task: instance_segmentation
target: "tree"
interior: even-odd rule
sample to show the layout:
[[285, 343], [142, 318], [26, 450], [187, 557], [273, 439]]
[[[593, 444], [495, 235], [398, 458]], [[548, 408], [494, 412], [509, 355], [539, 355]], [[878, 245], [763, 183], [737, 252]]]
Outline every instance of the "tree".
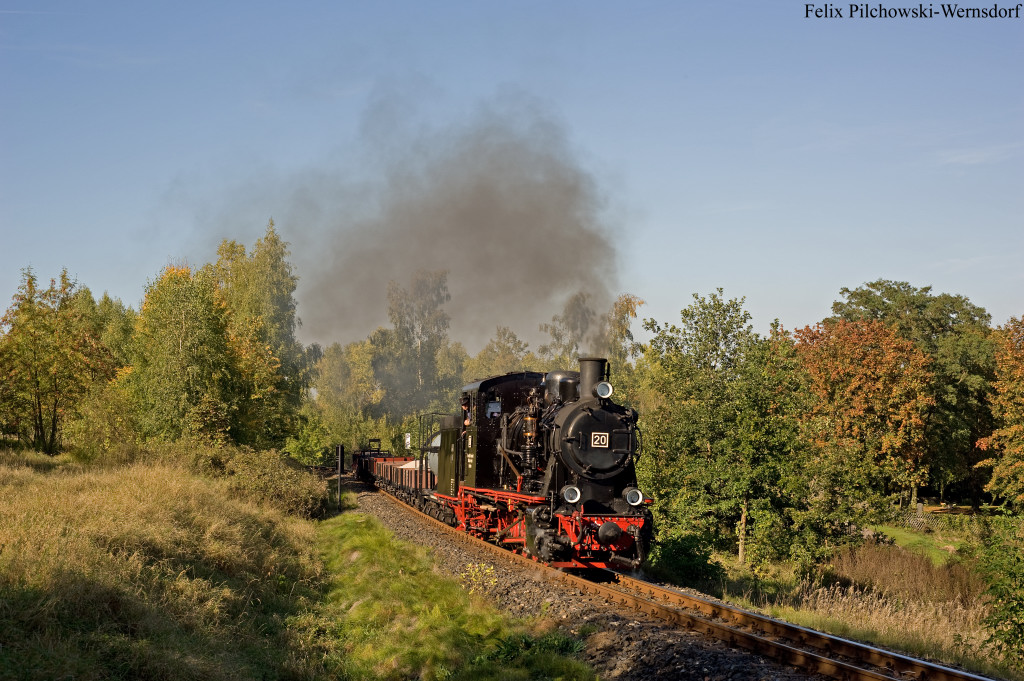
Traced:
[[3, 408], [4, 429], [15, 433], [39, 450], [53, 455], [59, 450], [62, 424], [75, 412], [78, 402], [94, 382], [108, 379], [113, 369], [109, 354], [100, 341], [94, 322], [88, 315], [96, 306], [88, 289], [80, 289], [64, 269], [58, 279], [52, 279], [47, 289], [41, 289], [30, 267], [23, 271], [22, 282], [11, 306], [0, 321], [0, 358], [3, 374], [3, 386], [0, 390], [0, 404]]
[[96, 308], [97, 327], [102, 345], [110, 352], [115, 367], [127, 367], [130, 362], [130, 346], [136, 315], [133, 309], [124, 305], [121, 300], [112, 298], [105, 292], [97, 303]]
[[635, 375], [633, 361], [642, 351], [642, 346], [635, 341], [632, 331], [632, 321], [638, 317], [638, 308], [646, 302], [633, 294], [622, 294], [613, 303], [611, 308], [602, 319], [603, 339], [599, 353], [607, 357], [612, 368], [612, 376], [620, 402], [634, 406], [639, 403], [638, 387]]
[[799, 418], [807, 409], [806, 393], [802, 389], [807, 381], [797, 357], [793, 340], [775, 321], [769, 336], [750, 343], [744, 350], [742, 362], [738, 365], [736, 379], [730, 385], [729, 396], [735, 416], [732, 427], [726, 432], [725, 449], [731, 453], [731, 472], [734, 478], [735, 495], [739, 499], [740, 517], [737, 524], [739, 562], [744, 562], [748, 531], [750, 527], [750, 546], [754, 565], [785, 557], [792, 553], [792, 510], [801, 506], [799, 481], [803, 474], [806, 451], [800, 438]]
[[731, 418], [727, 385], [738, 378], [733, 370], [740, 359], [740, 352], [756, 338], [741, 300], [723, 300], [720, 289], [706, 299], [694, 294], [694, 303], [681, 311], [681, 326], [661, 325], [651, 318], [645, 322], [645, 328], [654, 334], [647, 352], [652, 387], [664, 398], [661, 406], [644, 418], [648, 438], [647, 453], [640, 466], [655, 502], [659, 525], [689, 527], [712, 538], [720, 538], [721, 522], [736, 511], [735, 496], [723, 488], [722, 475], [728, 472], [724, 462], [728, 454], [724, 449]]
[[469, 360], [469, 356], [462, 344], [458, 342], [447, 342], [442, 345], [435, 354], [435, 362], [437, 386], [436, 393], [430, 404], [430, 409], [436, 411], [444, 411], [449, 410], [457, 403], [461, 389], [466, 384], [463, 380], [466, 364]]
[[371, 410], [382, 402], [384, 395], [384, 387], [377, 379], [374, 373], [372, 364], [375, 350], [369, 339], [350, 343], [343, 347], [336, 343], [329, 346], [318, 364], [317, 376], [314, 383], [318, 403], [338, 409], [360, 412]]
[[995, 358], [989, 329], [990, 317], [984, 309], [974, 305], [965, 297], [951, 294], [933, 294], [930, 287], [916, 288], [905, 282], [878, 280], [855, 289], [840, 289], [845, 300], [833, 303], [834, 318], [855, 321], [875, 320], [895, 327], [900, 336], [914, 342], [930, 359], [931, 381], [929, 391], [932, 401], [925, 414], [926, 463], [933, 483], [942, 497], [948, 485], [958, 484], [976, 500], [985, 482], [975, 464], [984, 456], [977, 446], [978, 441], [992, 432], [993, 424], [989, 403], [991, 395]]
[[336, 442], [346, 444], [350, 449], [363, 445], [371, 437], [390, 439], [382, 433], [386, 424], [380, 405], [384, 398], [385, 389], [376, 378], [373, 368], [374, 348], [369, 339], [351, 343], [343, 347], [336, 343], [328, 347], [319, 361], [313, 385], [316, 407], [322, 421]]
[[528, 352], [528, 343], [521, 341], [514, 332], [507, 327], [499, 325], [496, 329], [496, 335], [476, 356], [466, 362], [463, 376], [467, 382], [518, 371], [532, 370], [531, 362], [532, 354]]
[[998, 425], [990, 437], [981, 439], [978, 445], [990, 455], [978, 463], [978, 467], [988, 467], [992, 469], [992, 477], [985, 489], [998, 498], [1005, 499], [1015, 506], [1024, 508], [1024, 318], [1011, 318], [1007, 324], [999, 328], [995, 335], [997, 344], [995, 394], [991, 405]]
[[238, 442], [259, 447], [280, 447], [297, 425], [299, 411], [308, 385], [311, 366], [307, 361], [304, 349], [295, 337], [298, 321], [294, 296], [297, 280], [288, 261], [288, 249], [270, 220], [264, 236], [256, 242], [250, 255], [238, 242], [224, 240], [218, 249], [218, 261], [205, 269], [216, 282], [218, 296], [226, 309], [226, 327], [228, 344], [238, 369], [237, 378], [241, 383], [234, 389], [238, 396], [232, 434]]
[[392, 420], [400, 420], [403, 416], [440, 407], [461, 380], [463, 352], [453, 348], [448, 338], [449, 317], [442, 307], [450, 300], [445, 271], [420, 271], [415, 275], [408, 291], [392, 281], [388, 288], [388, 315], [393, 328], [376, 330], [369, 338], [374, 354], [372, 362], [375, 379], [384, 388], [384, 396], [380, 404], [383, 410]]
[[75, 292], [73, 303], [87, 326], [91, 335], [97, 338], [107, 357], [107, 368], [111, 371], [102, 377], [115, 376], [112, 380], [95, 380], [91, 382], [86, 393], [79, 398], [63, 429], [63, 444], [80, 460], [127, 463], [139, 453], [140, 435], [131, 398], [124, 389], [124, 384], [116, 378], [129, 370], [131, 341], [136, 313], [121, 302], [105, 294], [96, 302], [88, 289], [84, 287]]
[[313, 389], [317, 409], [323, 423], [336, 441], [355, 446], [364, 444], [369, 437], [376, 437], [395, 446], [400, 443], [404, 429], [414, 428], [418, 413], [450, 409], [456, 399], [468, 357], [463, 346], [448, 339], [449, 317], [442, 307], [450, 298], [446, 284], [447, 272], [416, 272], [408, 290], [391, 281], [388, 291], [388, 314], [393, 326], [375, 330], [366, 340], [327, 348], [316, 367]]
[[596, 329], [597, 316], [590, 304], [590, 295], [581, 290], [568, 299], [561, 314], [553, 316], [551, 322], [540, 324], [540, 330], [550, 335], [550, 342], [539, 346], [539, 354], [548, 369], [567, 369], [577, 364], [580, 352]]
[[663, 325], [648, 319], [644, 326], [655, 335], [645, 353], [644, 378], [663, 399], [652, 413], [643, 415], [648, 441], [638, 469], [645, 485], [654, 498], [658, 524], [670, 533], [688, 527], [716, 542], [735, 540], [740, 561], [746, 560], [751, 519], [756, 516], [759, 559], [772, 557], [773, 532], [778, 528], [787, 502], [782, 496], [786, 463], [798, 443], [794, 380], [798, 367], [790, 340], [777, 328], [770, 339], [761, 339], [753, 331], [741, 299], [724, 300], [721, 288], [706, 299], [695, 295], [693, 304], [681, 311], [681, 326]]
[[810, 494], [820, 500], [819, 511], [830, 517], [823, 522], [834, 523], [864, 516], [864, 502], [871, 502], [887, 482], [916, 494], [916, 488], [926, 480], [924, 418], [932, 404], [928, 357], [910, 341], [900, 337], [895, 328], [878, 321], [858, 321], [834, 320], [796, 331], [798, 353], [809, 378], [808, 388], [815, 399], [805, 423], [807, 436], [821, 455], [821, 464], [812, 477]]
[[237, 402], [234, 387], [239, 383], [228, 342], [226, 307], [218, 293], [216, 282], [208, 270], [193, 271], [187, 266], [169, 266], [147, 288], [132, 340], [132, 369], [125, 379], [139, 409], [139, 421], [146, 435], [173, 440], [185, 435], [201, 436], [215, 440], [227, 440]]

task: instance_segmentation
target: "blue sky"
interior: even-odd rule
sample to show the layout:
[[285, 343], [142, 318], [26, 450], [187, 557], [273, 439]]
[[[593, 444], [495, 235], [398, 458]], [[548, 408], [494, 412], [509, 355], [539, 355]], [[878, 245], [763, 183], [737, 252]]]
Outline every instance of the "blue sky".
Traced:
[[[759, 331], [777, 317], [790, 329], [825, 317], [841, 289], [884, 277], [966, 296], [989, 311], [996, 325], [1024, 313], [1024, 19], [807, 19], [803, 2], [738, 0], [711, 2], [540, 1], [332, 2], [0, 2], [0, 297], [13, 295], [26, 265], [47, 279], [66, 267], [81, 283], [137, 306], [146, 285], [168, 262], [212, 260], [222, 237], [252, 244], [272, 216], [292, 249], [299, 276], [324, 260], [296, 198], [310, 178], [342, 177], [349, 188], [374, 180], [367, 161], [366, 130], [394, 115], [405, 130], [458, 126], [483, 104], [510, 92], [533, 103], [560, 127], [577, 163], [595, 179], [617, 252], [617, 287], [647, 300], [642, 315], [673, 322], [692, 296], [722, 287], [728, 297], [744, 297]], [[309, 320], [330, 312], [311, 309], [299, 284], [300, 315]], [[316, 330], [305, 339], [332, 342]]]

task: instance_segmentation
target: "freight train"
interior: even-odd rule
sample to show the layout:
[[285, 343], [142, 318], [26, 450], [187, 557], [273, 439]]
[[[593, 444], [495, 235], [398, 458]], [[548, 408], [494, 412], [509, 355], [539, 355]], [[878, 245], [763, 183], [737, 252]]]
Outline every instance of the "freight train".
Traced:
[[501, 545], [558, 568], [638, 568], [646, 557], [653, 534], [650, 501], [637, 486], [635, 465], [641, 449], [636, 411], [614, 402], [606, 358], [580, 358], [580, 371], [521, 372], [492, 377], [463, 387], [458, 412], [442, 417], [439, 430], [417, 456], [394, 456], [375, 447], [353, 453], [353, 472], [437, 519], [481, 539]]

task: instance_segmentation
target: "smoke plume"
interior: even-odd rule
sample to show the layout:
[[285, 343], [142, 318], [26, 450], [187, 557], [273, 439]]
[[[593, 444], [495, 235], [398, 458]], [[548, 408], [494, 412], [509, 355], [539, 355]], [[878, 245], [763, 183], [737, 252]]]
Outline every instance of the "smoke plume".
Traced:
[[[488, 102], [463, 124], [437, 128], [416, 127], [396, 120], [394, 102], [383, 101], [369, 111], [364, 126], [367, 159], [355, 181], [321, 179], [304, 188], [294, 188], [289, 220], [300, 220], [294, 230], [279, 220], [285, 238], [290, 240], [302, 279], [298, 293], [303, 338], [325, 343], [363, 338], [376, 327], [386, 324], [386, 291], [390, 279], [405, 287], [417, 270], [447, 270], [450, 294], [451, 336], [475, 352], [492, 337], [498, 324], [509, 327], [536, 348], [539, 324], [550, 321], [576, 292], [585, 291], [596, 315], [607, 310], [616, 285], [616, 261], [601, 190], [570, 149], [563, 127], [538, 105], [519, 97]], [[324, 190], [333, 193], [334, 201], [316, 195]], [[319, 225], [319, 229], [305, 230], [302, 223]]]

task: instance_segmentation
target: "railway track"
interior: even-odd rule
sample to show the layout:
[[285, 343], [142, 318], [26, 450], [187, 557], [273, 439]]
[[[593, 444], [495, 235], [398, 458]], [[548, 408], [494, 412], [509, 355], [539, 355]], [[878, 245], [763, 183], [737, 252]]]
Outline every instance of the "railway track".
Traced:
[[603, 572], [601, 579], [589, 579], [550, 568], [532, 559], [479, 540], [453, 528], [384, 493], [386, 499], [424, 520], [448, 531], [454, 540], [485, 547], [501, 559], [538, 569], [545, 579], [569, 585], [585, 593], [595, 594], [617, 605], [639, 611], [673, 625], [700, 632], [723, 641], [733, 647], [748, 650], [787, 665], [833, 678], [849, 680], [920, 681], [991, 681], [984, 677], [805, 628], [698, 596], [636, 579], [620, 573]]

